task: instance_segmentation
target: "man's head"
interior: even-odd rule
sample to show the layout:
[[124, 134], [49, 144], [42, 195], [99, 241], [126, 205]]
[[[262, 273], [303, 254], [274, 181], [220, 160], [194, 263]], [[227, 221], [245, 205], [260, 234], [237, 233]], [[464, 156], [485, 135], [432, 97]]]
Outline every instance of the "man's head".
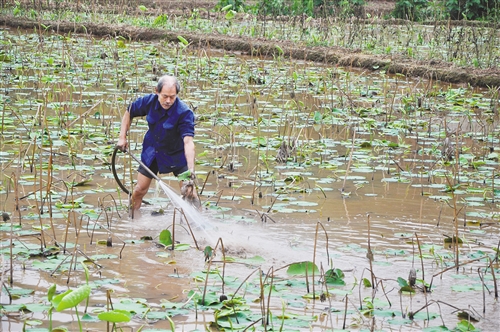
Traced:
[[167, 110], [172, 106], [180, 90], [180, 85], [176, 77], [167, 75], [163, 75], [158, 81], [156, 89], [156, 93], [159, 97], [159, 101], [162, 107]]

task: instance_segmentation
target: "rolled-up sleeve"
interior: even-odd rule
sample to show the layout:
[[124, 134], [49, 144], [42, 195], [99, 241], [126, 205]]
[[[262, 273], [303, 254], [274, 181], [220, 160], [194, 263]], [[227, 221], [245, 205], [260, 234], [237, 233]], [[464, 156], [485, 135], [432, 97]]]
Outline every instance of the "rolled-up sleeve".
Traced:
[[153, 103], [155, 94], [152, 94], [137, 98], [136, 100], [129, 105], [127, 110], [129, 111], [131, 119], [137, 117], [141, 117], [147, 115], [151, 103], [152, 101]]
[[189, 136], [194, 137], [195, 133], [195, 121], [194, 114], [190, 109], [187, 113], [186, 111], [179, 120], [179, 133], [183, 139], [185, 136]]

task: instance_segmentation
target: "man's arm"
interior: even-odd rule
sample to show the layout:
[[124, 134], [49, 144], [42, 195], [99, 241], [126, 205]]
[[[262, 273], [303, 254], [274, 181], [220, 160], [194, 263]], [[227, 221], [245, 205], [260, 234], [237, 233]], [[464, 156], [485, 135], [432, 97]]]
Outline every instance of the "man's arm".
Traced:
[[184, 149], [185, 155], [187, 162], [187, 166], [188, 168], [191, 172], [191, 174], [195, 174], [195, 145], [192, 136], [185, 136], [183, 140], [184, 142]]
[[127, 134], [130, 128], [131, 123], [130, 112], [126, 110], [124, 115], [123, 115], [119, 137], [117, 145], [123, 152], [127, 149], [128, 143], [127, 138]]

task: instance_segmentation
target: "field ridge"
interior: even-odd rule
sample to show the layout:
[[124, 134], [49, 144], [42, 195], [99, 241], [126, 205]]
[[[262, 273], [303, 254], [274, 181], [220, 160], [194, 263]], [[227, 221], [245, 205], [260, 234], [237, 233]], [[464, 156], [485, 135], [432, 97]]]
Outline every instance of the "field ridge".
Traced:
[[290, 42], [271, 41], [261, 38], [237, 37], [213, 33], [194, 33], [190, 31], [167, 31], [163, 29], [145, 28], [140, 28], [129, 25], [124, 25], [83, 22], [77, 23], [62, 21], [33, 20], [6, 15], [0, 15], [0, 24], [14, 28], [29, 29], [43, 29], [42, 26], [49, 27], [55, 33], [80, 33], [102, 37], [109, 36], [113, 37], [120, 36], [132, 40], [148, 41], [155, 40], [167, 40], [171, 42], [178, 42], [178, 35], [182, 36], [190, 42], [191, 47], [219, 49], [256, 56], [276, 57], [281, 55], [287, 58], [317, 62], [345, 67], [356, 67], [371, 70], [384, 70], [389, 73], [398, 73], [410, 76], [453, 83], [464, 83], [474, 86], [491, 88], [500, 86], [500, 68], [479, 69], [472, 67], [459, 67], [449, 62], [433, 60], [429, 61], [414, 60], [403, 56], [375, 55], [340, 47], [307, 47]]

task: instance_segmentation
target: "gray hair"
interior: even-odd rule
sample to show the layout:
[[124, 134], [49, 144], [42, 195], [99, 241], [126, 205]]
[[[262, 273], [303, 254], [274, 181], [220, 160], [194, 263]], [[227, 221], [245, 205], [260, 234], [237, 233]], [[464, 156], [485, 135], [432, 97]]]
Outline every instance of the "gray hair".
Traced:
[[158, 81], [157, 86], [156, 88], [158, 93], [161, 92], [164, 85], [174, 85], [176, 89], [176, 93], [178, 94], [180, 92], [181, 88], [180, 84], [175, 76], [165, 75], [161, 77], [160, 77]]

